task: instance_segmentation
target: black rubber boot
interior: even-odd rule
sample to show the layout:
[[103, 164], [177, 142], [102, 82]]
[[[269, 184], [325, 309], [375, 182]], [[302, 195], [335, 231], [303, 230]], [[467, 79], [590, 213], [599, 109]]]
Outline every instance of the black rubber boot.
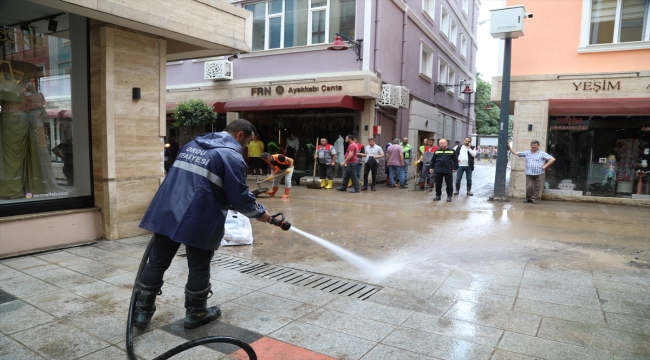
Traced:
[[152, 317], [156, 310], [155, 302], [157, 295], [162, 294], [161, 289], [164, 282], [156, 286], [147, 286], [139, 282], [138, 287], [138, 294], [136, 300], [134, 318], [134, 326], [140, 328], [146, 327], [150, 322]]
[[434, 197], [433, 201], [440, 201], [441, 199], [441, 197], [439, 196], [435, 196], [437, 197]]
[[469, 184], [467, 186], [467, 195], [469, 196], [473, 196], [473, 194], [471, 190], [472, 186], [473, 185]]
[[455, 185], [455, 189], [456, 189], [454, 193], [452, 194], [455, 195], [459, 195], [460, 185], [461, 184], [457, 183]]
[[198, 292], [192, 292], [186, 289], [185, 290], [185, 299], [186, 316], [184, 322], [184, 327], [186, 328], [193, 329], [218, 319], [221, 315], [221, 310], [216, 306], [207, 308], [207, 299], [213, 294], [211, 290], [211, 284], [209, 284], [207, 288]]
[[445, 201], [450, 202], [452, 201], [452, 195], [448, 194], [447, 196], [447, 200]]

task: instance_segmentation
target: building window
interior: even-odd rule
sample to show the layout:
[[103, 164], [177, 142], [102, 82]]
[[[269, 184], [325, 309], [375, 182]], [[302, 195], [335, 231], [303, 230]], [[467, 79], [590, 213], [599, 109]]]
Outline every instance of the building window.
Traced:
[[461, 34], [461, 40], [460, 55], [464, 58], [468, 57], [467, 56], [467, 39], [464, 34]]
[[422, 8], [424, 12], [425, 12], [429, 15], [431, 19], [433, 19], [435, 15], [435, 0], [423, 0], [422, 4]]
[[[581, 44], [582, 50], [589, 45], [605, 49], [600, 51], [625, 49], [647, 48], [647, 44], [629, 44], [631, 43], [650, 40], [650, 26], [649, 21], [650, 1], [646, 0], [584, 0], [583, 9], [583, 18]], [[615, 46], [611, 49], [611, 44], [624, 44]]]
[[[3, 33], [11, 32], [16, 43], [30, 46], [28, 50], [19, 49], [13, 53], [0, 52], [0, 128], [1, 139], [0, 151], [0, 216], [41, 212], [45, 209], [59, 209], [86, 206], [92, 202], [92, 182], [91, 178], [88, 111], [87, 76], [87, 19], [76, 15], [64, 14], [58, 16], [60, 34], [54, 35], [28, 33], [0, 22]], [[17, 9], [9, 9], [6, 18], [10, 19], [22, 16], [38, 16], [33, 14], [25, 15]], [[71, 37], [64, 44], [61, 34]], [[5, 44], [0, 44], [1, 51]]]
[[440, 58], [439, 62], [438, 81], [438, 82], [442, 83], [446, 83], [448, 79], [448, 66], [446, 62]]
[[457, 41], [457, 26], [456, 22], [452, 19], [451, 20], [450, 30], [449, 34], [450, 44], [456, 47]]
[[430, 79], [432, 78], [433, 60], [433, 51], [430, 47], [423, 43], [421, 43], [420, 71], [420, 75], [426, 75]]
[[[449, 67], [448, 70], [448, 74], [447, 83], [451, 85], [455, 85], [455, 79], [456, 75], [454, 70], [453, 69]], [[451, 94], [454, 94], [456, 89], [456, 86], [452, 86], [447, 88], [447, 92]]]
[[462, 0], [462, 9], [465, 16], [468, 16], [469, 14], [469, 6], [470, 0]]
[[253, 51], [284, 48], [328, 43], [333, 41], [337, 33], [351, 39], [355, 39], [355, 16], [356, 8], [355, 0], [270, 0], [244, 6], [248, 10], [253, 12]]
[[461, 78], [459, 78], [460, 89], [458, 93], [458, 97], [461, 101], [464, 100], [463, 97], [464, 93], [463, 92], [464, 89], [466, 84], [465, 79]]
[[441, 18], [440, 27], [441, 31], [444, 35], [448, 37], [449, 35], [449, 26], [450, 18], [449, 13], [446, 8], [442, 5], [441, 14]]

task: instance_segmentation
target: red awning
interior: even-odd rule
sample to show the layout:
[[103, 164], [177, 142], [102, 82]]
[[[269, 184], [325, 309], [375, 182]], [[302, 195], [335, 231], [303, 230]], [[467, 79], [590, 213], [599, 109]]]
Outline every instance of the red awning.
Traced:
[[[207, 102], [209, 106], [211, 106], [215, 112], [220, 113], [224, 113], [226, 112], [224, 108], [225, 102]], [[166, 112], [171, 113], [175, 111], [177, 104], [178, 103], [166, 103]]]
[[48, 118], [72, 118], [72, 114], [71, 110], [67, 109], [47, 109]]
[[363, 111], [364, 107], [364, 101], [363, 99], [345, 95], [339, 95], [335, 96], [320, 96], [289, 98], [268, 99], [240, 100], [228, 101], [225, 106], [225, 110], [229, 112], [248, 111], [276, 110], [291, 109], [333, 108], [342, 108]]
[[614, 98], [610, 99], [549, 99], [549, 115], [650, 115], [650, 98]]

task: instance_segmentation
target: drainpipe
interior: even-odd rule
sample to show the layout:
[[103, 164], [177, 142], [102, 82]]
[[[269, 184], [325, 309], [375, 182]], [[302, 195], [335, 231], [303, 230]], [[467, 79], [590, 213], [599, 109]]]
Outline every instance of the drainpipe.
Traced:
[[[373, 62], [373, 70], [376, 75], [381, 79], [381, 72], [378, 67], [379, 61], [378, 52], [379, 48], [380, 28], [380, 24], [381, 12], [380, 10], [382, 1], [375, 1], [375, 26], [374, 39]], [[375, 111], [374, 121], [374, 125], [381, 125], [379, 118], [380, 114], [378, 111]], [[375, 106], [376, 110], [379, 107]], [[382, 137], [380, 134], [380, 140]], [[368, 45], [370, 44], [368, 41]]]
[[[370, 40], [371, 36], [371, 28], [372, 0], [366, 0], [364, 6], [364, 39]], [[370, 45], [368, 40], [363, 47], [363, 71], [370, 71]]]
[[[403, 17], [403, 23], [402, 28], [403, 26], [402, 37], [402, 53], [401, 70], [400, 85], [405, 87], [406, 62], [406, 57], [407, 59], [406, 52], [407, 40], [406, 35], [407, 37], [408, 8], [408, 4], [404, 10]], [[406, 109], [400, 109], [400, 135], [403, 128], [404, 121], [404, 117], [406, 113]], [[407, 4], [407, 0], [403, 0], [405, 4]], [[402, 134], [401, 137], [405, 137]]]

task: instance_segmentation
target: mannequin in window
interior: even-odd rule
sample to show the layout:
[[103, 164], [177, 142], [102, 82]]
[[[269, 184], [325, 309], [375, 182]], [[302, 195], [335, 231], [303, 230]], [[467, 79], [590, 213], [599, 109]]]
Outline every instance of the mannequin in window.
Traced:
[[286, 155], [291, 158], [295, 158], [297, 151], [299, 148], [300, 144], [299, 139], [295, 137], [293, 133], [292, 133], [288, 139], [287, 138], [285, 149], [286, 147]]

